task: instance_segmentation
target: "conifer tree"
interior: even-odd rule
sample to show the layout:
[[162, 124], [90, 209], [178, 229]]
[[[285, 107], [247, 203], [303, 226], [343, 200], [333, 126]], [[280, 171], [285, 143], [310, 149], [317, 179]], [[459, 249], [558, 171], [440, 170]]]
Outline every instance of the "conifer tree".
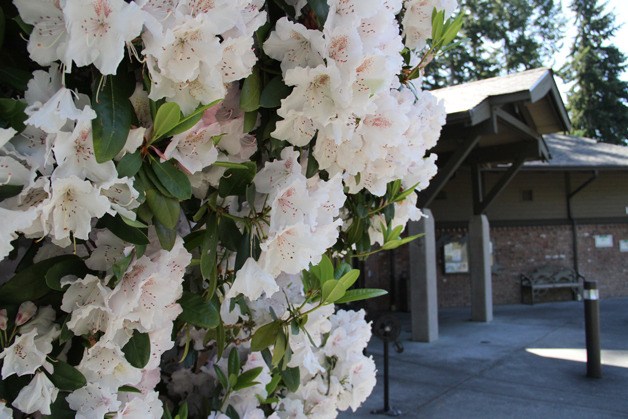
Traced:
[[576, 15], [577, 33], [571, 51], [571, 60], [567, 65], [564, 72], [566, 80], [573, 83], [568, 96], [568, 105], [574, 133], [610, 143], [627, 145], [628, 135], [628, 83], [619, 77], [627, 69], [626, 56], [611, 42], [617, 27], [614, 15], [604, 11], [605, 5], [595, 0], [573, 0], [571, 7]]
[[553, 54], [560, 48], [561, 30], [564, 20], [560, 13], [560, 2], [553, 0], [510, 0], [506, 1], [484, 0], [460, 0], [460, 8], [466, 15], [458, 46], [449, 50], [444, 56], [437, 60], [438, 64], [427, 68], [425, 82], [432, 87], [442, 87], [547, 65]]

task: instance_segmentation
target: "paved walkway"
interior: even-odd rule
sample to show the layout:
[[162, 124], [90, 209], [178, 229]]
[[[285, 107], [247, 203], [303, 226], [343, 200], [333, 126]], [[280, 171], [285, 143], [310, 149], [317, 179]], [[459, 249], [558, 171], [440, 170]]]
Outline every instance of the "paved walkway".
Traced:
[[[492, 323], [475, 323], [470, 321], [469, 309], [449, 309], [440, 311], [440, 339], [430, 344], [410, 341], [409, 315], [401, 314], [403, 353], [390, 352], [390, 405], [402, 411], [402, 417], [411, 418], [596, 418], [628, 418], [628, 298], [601, 300], [602, 379], [587, 379], [583, 306], [582, 302], [543, 303], [532, 306], [524, 305], [496, 306]], [[383, 343], [374, 337], [368, 347], [378, 366], [378, 385], [363, 406], [356, 413], [341, 413], [340, 418], [378, 418], [369, 411], [383, 408]]]

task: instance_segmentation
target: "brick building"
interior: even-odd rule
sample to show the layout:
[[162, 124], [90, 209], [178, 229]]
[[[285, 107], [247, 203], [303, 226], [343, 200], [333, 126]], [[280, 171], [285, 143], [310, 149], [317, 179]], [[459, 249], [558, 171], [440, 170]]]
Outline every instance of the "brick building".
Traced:
[[[414, 339], [428, 341], [437, 338], [437, 308], [471, 306], [473, 320], [491, 321], [493, 304], [510, 304], [521, 302], [519, 275], [546, 265], [571, 267], [586, 278], [598, 280], [602, 297], [628, 296], [628, 147], [599, 143], [593, 140], [551, 133], [568, 130], [569, 123], [550, 69], [537, 69], [509, 76], [481, 81], [435, 91], [445, 101], [448, 116], [439, 152], [440, 171], [429, 189], [419, 194], [420, 207], [430, 210], [433, 235], [428, 234], [410, 246], [374, 257], [367, 262], [366, 280], [369, 285], [390, 289], [390, 295], [376, 303], [375, 309], [418, 311], [412, 321], [422, 324], [422, 330], [413, 330]], [[568, 289], [549, 291], [540, 301], [572, 298]], [[422, 231], [426, 226], [411, 226], [410, 231]]]

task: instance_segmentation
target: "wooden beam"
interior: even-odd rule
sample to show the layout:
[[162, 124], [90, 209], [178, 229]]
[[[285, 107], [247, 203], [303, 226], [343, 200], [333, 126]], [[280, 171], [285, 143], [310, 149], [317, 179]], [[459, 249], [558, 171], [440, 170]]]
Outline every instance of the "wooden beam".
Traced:
[[546, 147], [542, 139], [539, 141], [520, 141], [515, 143], [479, 148], [473, 151], [469, 157], [469, 161], [477, 164], [487, 163], [510, 162], [520, 156], [524, 157], [528, 160], [537, 160], [547, 158], [546, 151]]
[[525, 138], [531, 140], [538, 141], [541, 137], [538, 132], [529, 126], [525, 123], [514, 116], [500, 108], [495, 108], [493, 111], [496, 117], [510, 126], [520, 133]]
[[486, 212], [487, 208], [506, 187], [518, 172], [522, 166], [525, 160], [523, 157], [518, 157], [511, 165], [489, 192], [489, 193], [478, 202], [474, 198], [474, 214], [478, 215]]
[[460, 166], [472, 150], [478, 143], [482, 135], [475, 135], [466, 139], [449, 158], [443, 167], [439, 169], [437, 173], [430, 183], [429, 187], [418, 193], [417, 208], [427, 208]]

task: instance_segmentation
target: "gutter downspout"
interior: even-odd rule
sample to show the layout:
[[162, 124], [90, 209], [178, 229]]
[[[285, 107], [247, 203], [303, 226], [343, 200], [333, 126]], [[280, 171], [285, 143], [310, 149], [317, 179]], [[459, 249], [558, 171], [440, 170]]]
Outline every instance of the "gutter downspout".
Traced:
[[571, 188], [571, 172], [565, 172], [566, 197], [567, 207], [567, 215], [571, 224], [572, 236], [573, 266], [574, 270], [578, 276], [580, 274], [579, 270], [578, 255], [577, 223], [572, 212], [572, 198], [584, 189], [598, 177], [598, 170], [594, 170], [591, 177], [585, 181], [572, 192], [570, 192]]

